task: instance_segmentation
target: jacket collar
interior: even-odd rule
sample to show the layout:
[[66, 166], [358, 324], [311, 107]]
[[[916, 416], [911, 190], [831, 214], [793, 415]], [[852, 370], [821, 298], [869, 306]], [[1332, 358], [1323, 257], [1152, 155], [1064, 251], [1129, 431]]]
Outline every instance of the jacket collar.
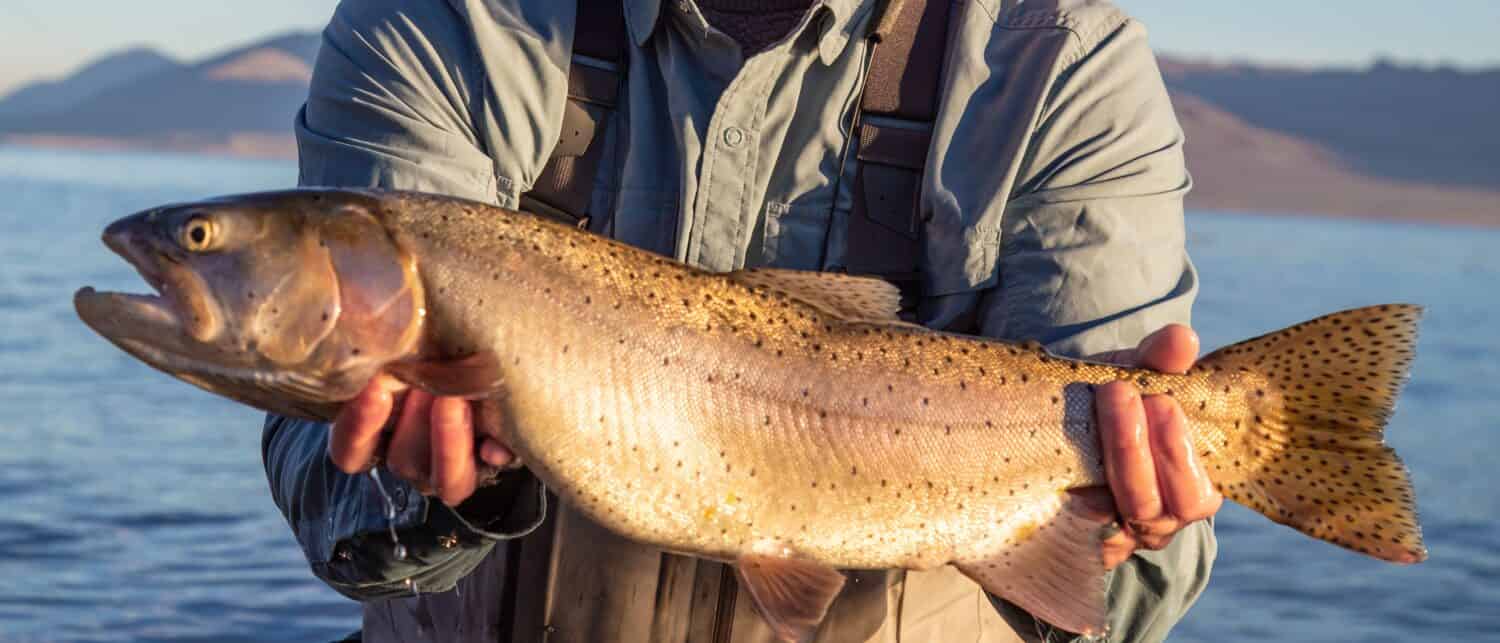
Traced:
[[[811, 28], [819, 30], [818, 45], [821, 60], [826, 64], [831, 64], [844, 49], [857, 30], [862, 28], [866, 21], [862, 20], [874, 7], [876, 0], [820, 0], [814, 4], [813, 12], [824, 14], [814, 16]], [[657, 28], [663, 10], [680, 10], [679, 6], [691, 0], [623, 0], [625, 4], [625, 17], [632, 41], [638, 46], [644, 46]]]

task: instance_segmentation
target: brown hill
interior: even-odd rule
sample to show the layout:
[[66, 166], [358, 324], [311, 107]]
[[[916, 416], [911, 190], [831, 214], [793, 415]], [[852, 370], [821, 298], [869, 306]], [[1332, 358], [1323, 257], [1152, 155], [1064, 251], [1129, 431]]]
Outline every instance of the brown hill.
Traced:
[[218, 65], [207, 68], [203, 72], [207, 78], [219, 81], [239, 81], [265, 83], [294, 83], [304, 85], [310, 82], [312, 71], [310, 62], [290, 52], [280, 49], [265, 47], [245, 52]]
[[1327, 147], [1296, 136], [1251, 125], [1243, 119], [1187, 91], [1173, 91], [1173, 103], [1186, 136], [1186, 158], [1196, 186], [1188, 197], [1189, 208], [1280, 213], [1300, 213], [1427, 220], [1500, 226], [1500, 191], [1376, 177], [1358, 172], [1346, 158]]
[[1446, 67], [1416, 67], [1381, 61], [1362, 69], [1303, 69], [1244, 64], [1215, 64], [1168, 58], [1162, 68], [1170, 88], [1191, 93], [1237, 116], [1251, 125], [1300, 137], [1335, 152], [1352, 168], [1375, 177], [1488, 189], [1500, 189], [1500, 130], [1494, 115], [1500, 112], [1500, 69], [1464, 70]]
[[[1192, 208], [1422, 219], [1500, 225], [1500, 103], [1500, 72], [1410, 68], [1384, 63], [1365, 70], [1312, 70], [1244, 64], [1222, 64], [1163, 56], [1161, 65], [1187, 138], [1188, 163], [1197, 184], [1188, 201]], [[19, 98], [0, 99], [0, 140], [92, 147], [156, 147], [244, 155], [290, 157], [296, 152], [290, 136], [292, 119], [304, 99], [319, 41], [317, 34], [294, 33], [258, 42], [192, 65], [176, 64], [101, 88], [97, 83], [73, 83], [96, 88], [61, 107], [6, 110]]]
[[296, 111], [304, 100], [319, 39], [315, 34], [290, 34], [254, 43], [191, 65], [175, 67], [103, 90], [61, 109], [0, 118], [0, 134], [9, 139], [38, 144], [92, 147], [149, 147], [282, 157], [295, 153], [289, 135]]
[[17, 87], [0, 98], [0, 118], [64, 109], [108, 89], [169, 69], [179, 67], [180, 63], [150, 48], [138, 47], [123, 50], [97, 58], [76, 69], [65, 77], [53, 80], [42, 80]]

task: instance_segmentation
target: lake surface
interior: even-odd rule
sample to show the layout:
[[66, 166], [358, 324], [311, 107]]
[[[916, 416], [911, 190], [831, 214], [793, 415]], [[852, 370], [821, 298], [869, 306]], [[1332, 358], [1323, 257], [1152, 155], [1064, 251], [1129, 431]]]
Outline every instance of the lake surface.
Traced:
[[[314, 580], [268, 494], [259, 456], [259, 414], [198, 391], [147, 368], [92, 334], [73, 315], [70, 296], [79, 285], [142, 291], [140, 279], [97, 241], [104, 224], [124, 214], [171, 201], [292, 185], [296, 171], [292, 164], [159, 155], [52, 152], [0, 146], [0, 402], [0, 601], [0, 641], [325, 641], [340, 637], [358, 626], [358, 607]], [[1231, 504], [1219, 518], [1220, 554], [1211, 586], [1173, 635], [1179, 641], [1346, 641], [1481, 640], [1500, 634], [1500, 354], [1500, 231], [1320, 219], [1201, 214], [1190, 218], [1190, 248], [1203, 280], [1195, 321], [1207, 347], [1229, 343], [1342, 308], [1399, 301], [1429, 306], [1413, 377], [1388, 435], [1413, 472], [1432, 560], [1412, 568], [1387, 565], [1316, 542]]]

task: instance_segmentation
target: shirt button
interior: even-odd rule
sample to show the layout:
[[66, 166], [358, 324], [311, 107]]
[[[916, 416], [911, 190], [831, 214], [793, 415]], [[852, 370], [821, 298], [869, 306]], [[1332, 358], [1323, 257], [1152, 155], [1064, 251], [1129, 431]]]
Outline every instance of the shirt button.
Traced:
[[726, 145], [731, 148], [737, 147], [745, 141], [745, 133], [740, 127], [729, 127], [723, 131], [723, 140]]

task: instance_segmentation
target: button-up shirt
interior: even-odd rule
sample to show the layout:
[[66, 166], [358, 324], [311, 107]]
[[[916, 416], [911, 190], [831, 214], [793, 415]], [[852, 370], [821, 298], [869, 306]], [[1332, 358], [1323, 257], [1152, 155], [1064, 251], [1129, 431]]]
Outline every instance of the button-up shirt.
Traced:
[[[921, 193], [921, 323], [1000, 338], [1040, 340], [1058, 354], [1080, 356], [1129, 347], [1163, 324], [1188, 322], [1197, 279], [1184, 247], [1182, 199], [1191, 184], [1182, 159], [1182, 137], [1142, 27], [1107, 2], [955, 0]], [[589, 206], [594, 231], [715, 271], [764, 266], [817, 270], [841, 269], [859, 162], [852, 126], [871, 53], [872, 0], [820, 0], [784, 39], [747, 59], [733, 40], [710, 26], [691, 0], [625, 2], [627, 41], [619, 104], [598, 134], [605, 147]], [[325, 33], [308, 100], [296, 123], [303, 185], [380, 186], [438, 192], [514, 207], [537, 180], [560, 136], [570, 63], [610, 66], [611, 62], [573, 59], [575, 3], [564, 0], [343, 0]], [[402, 561], [391, 555], [381, 497], [370, 479], [339, 474], [324, 456], [325, 427], [272, 417], [266, 422], [265, 457], [272, 491], [320, 579], [367, 604], [366, 636], [403, 637], [398, 615], [414, 618], [413, 583], [430, 609], [459, 614], [461, 607], [433, 608], [447, 592], [461, 606], [464, 587], [498, 589], [497, 570], [495, 543], [529, 532], [544, 515], [535, 480], [513, 478], [453, 510], [385, 476], [398, 501], [397, 523], [413, 555]], [[1139, 552], [1111, 577], [1111, 639], [1161, 639], [1203, 588], [1216, 549], [1210, 525], [1186, 528], [1164, 552]], [[919, 598], [895, 591], [866, 640], [934, 640], [920, 629]], [[666, 596], [653, 575], [644, 611], [697, 610], [696, 599]], [[686, 618], [681, 629], [624, 640], [699, 640]], [[460, 637], [495, 640], [472, 625]], [[425, 636], [443, 637], [428, 615]], [[882, 126], [912, 126], [891, 118]]]

